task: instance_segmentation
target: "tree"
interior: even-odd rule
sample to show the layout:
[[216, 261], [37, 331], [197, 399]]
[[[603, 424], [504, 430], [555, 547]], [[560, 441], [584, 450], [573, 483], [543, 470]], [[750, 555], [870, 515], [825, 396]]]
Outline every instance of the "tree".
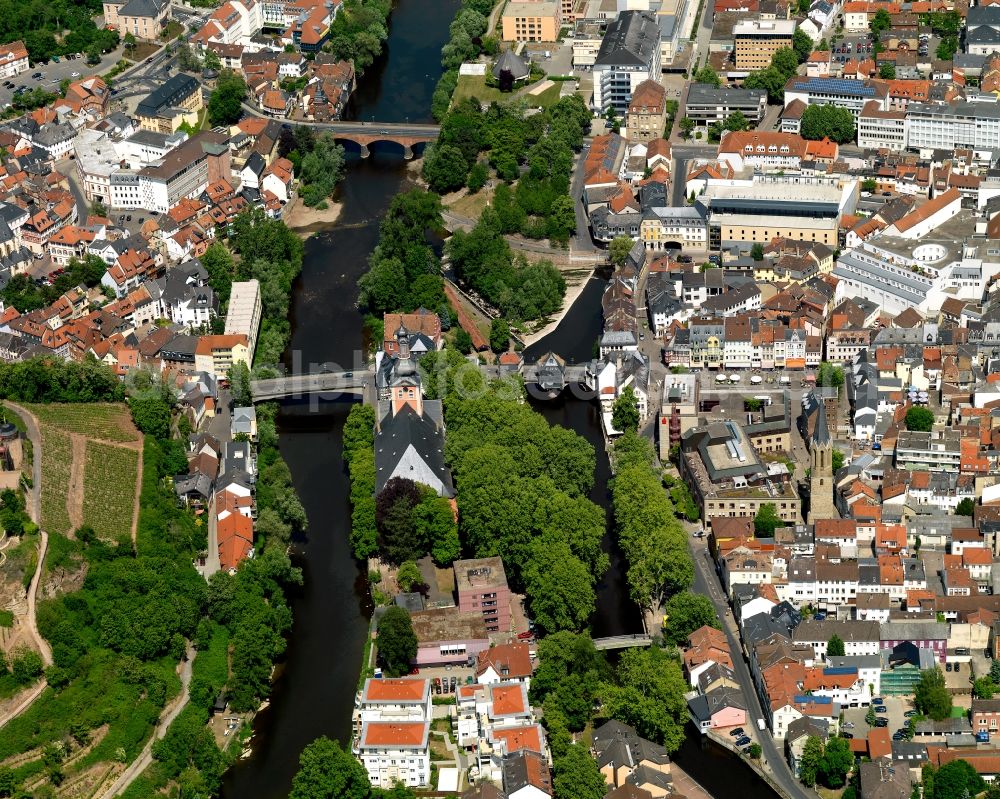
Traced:
[[212, 125], [229, 125], [239, 120], [242, 115], [242, 104], [247, 95], [247, 87], [242, 77], [231, 70], [223, 70], [219, 75], [215, 88], [212, 92], [208, 107], [209, 120]]
[[237, 362], [230, 368], [228, 376], [232, 398], [236, 407], [247, 407], [252, 405], [253, 399], [250, 387], [251, 376], [249, 369], [246, 364], [242, 362]]
[[425, 157], [423, 167], [423, 175], [431, 189], [436, 192], [443, 194], [453, 191], [465, 185], [469, 172], [469, 165], [464, 154], [458, 147], [448, 144], [438, 144], [432, 146]]
[[387, 675], [393, 677], [404, 675], [410, 671], [410, 664], [416, 656], [417, 648], [417, 641], [409, 614], [404, 608], [393, 605], [388, 608], [378, 623], [377, 642], [378, 656]]
[[955, 797], [961, 798], [967, 796], [972, 797], [982, 792], [985, 787], [985, 783], [969, 762], [965, 760], [956, 760], [945, 764], [935, 772], [933, 783], [933, 799], [951, 799]]
[[489, 177], [489, 173], [487, 165], [482, 162], [476, 162], [471, 169], [467, 178], [466, 185], [471, 193], [476, 193], [484, 187]]
[[823, 754], [823, 744], [817, 736], [809, 736], [805, 743], [800, 761], [800, 780], [805, 786], [810, 787], [814, 785], [820, 770]]
[[617, 430], [622, 432], [638, 430], [640, 419], [638, 400], [631, 386], [627, 386], [614, 403], [612, 409], [612, 426]]
[[939, 60], [948, 61], [952, 60], [958, 49], [959, 42], [957, 36], [947, 36], [941, 40], [936, 49], [936, 55]]
[[407, 561], [402, 563], [397, 571], [396, 580], [401, 590], [408, 592], [413, 590], [414, 586], [422, 585], [424, 581], [421, 573], [415, 562], [411, 561]]
[[426, 542], [437, 565], [448, 566], [461, 555], [461, 546], [454, 514], [449, 500], [430, 490], [426, 490], [423, 498], [413, 511], [413, 521], [418, 539]]
[[322, 736], [306, 746], [299, 757], [299, 768], [293, 780], [289, 799], [368, 799], [371, 792], [371, 785], [365, 769], [359, 761], [341, 747], [339, 743]]
[[609, 253], [609, 258], [612, 264], [617, 267], [621, 267], [625, 262], [632, 249], [635, 245], [635, 241], [629, 236], [625, 235], [621, 235], [615, 237], [611, 242], [608, 249]]
[[844, 785], [846, 776], [854, 766], [854, 757], [850, 749], [850, 745], [847, 739], [839, 737], [829, 739], [826, 745], [820, 762], [818, 775], [821, 782], [829, 788], [840, 788]]
[[22, 647], [15, 650], [11, 660], [11, 673], [16, 684], [21, 686], [33, 683], [43, 672], [43, 662], [39, 654], [33, 650]]
[[406, 560], [415, 560], [427, 553], [428, 544], [415, 524], [414, 511], [423, 499], [423, 493], [420, 486], [408, 479], [395, 477], [388, 481], [376, 498], [376, 527], [378, 531], [380, 552], [390, 563], [401, 563]]
[[342, 435], [344, 461], [350, 462], [356, 452], [362, 449], [370, 451], [374, 444], [374, 427], [376, 420], [375, 411], [371, 406], [363, 404], [356, 404], [352, 406], [344, 425]]
[[944, 676], [939, 667], [922, 671], [920, 680], [915, 690], [915, 703], [918, 710], [924, 715], [936, 720], [941, 720], [948, 717], [952, 708], [951, 696], [945, 685]]
[[832, 471], [835, 473], [839, 471], [844, 465], [845, 459], [844, 453], [839, 450], [833, 448], [831, 460]]
[[594, 577], [588, 565], [575, 555], [568, 543], [537, 540], [530, 547], [529, 559], [523, 568], [523, 577], [529, 610], [539, 628], [548, 633], [564, 630], [578, 631], [584, 628], [595, 607]]
[[843, 144], [854, 140], [856, 133], [855, 123], [853, 115], [849, 109], [830, 105], [809, 105], [803, 112], [801, 120], [801, 137], [810, 140], [820, 140], [826, 138], [839, 144]]
[[753, 244], [751, 251], [751, 258], [756, 262], [763, 261], [764, 257], [764, 251], [763, 246], [759, 241]]
[[330, 197], [343, 174], [344, 166], [344, 148], [336, 143], [331, 134], [324, 134], [318, 137], [310, 150], [302, 159], [298, 171], [302, 186], [300, 194], [305, 205], [312, 207], [319, 206]]
[[757, 536], [768, 538], [772, 538], [776, 529], [786, 524], [778, 514], [775, 505], [769, 502], [761, 505], [754, 518], [754, 529]]
[[470, 334], [463, 328], [459, 327], [455, 334], [455, 345], [459, 352], [463, 354], [467, 354], [471, 352], [473, 348], [473, 342]]
[[874, 193], [877, 188], [877, 181], [873, 178], [865, 178], [861, 183], [861, 188], [862, 192], [870, 193]]
[[684, 591], [671, 596], [664, 609], [664, 639], [675, 645], [681, 646], [685, 643], [692, 632], [704, 626], [709, 626], [717, 629], [720, 627], [715, 609], [710, 600], [705, 596], [688, 591]]
[[742, 87], [752, 89], [764, 89], [767, 93], [769, 103], [782, 103], [784, 96], [784, 87], [789, 76], [784, 75], [781, 71], [772, 65], [763, 70], [750, 72], [744, 80]]
[[805, 62], [813, 50], [813, 42], [806, 32], [800, 28], [796, 28], [792, 42], [792, 46], [797, 56], [800, 64]]
[[564, 755], [554, 763], [554, 795], [556, 799], [603, 799], [607, 791], [606, 782], [595, 761], [590, 755], [585, 746], [581, 744], [573, 744], [568, 747]]
[[956, 515], [971, 517], [974, 515], [975, 509], [975, 502], [973, 498], [966, 497], [959, 502], [956, 508]]
[[694, 73], [693, 78], [694, 82], [711, 86], [718, 89], [721, 85], [721, 80], [718, 74], [709, 66], [705, 66]]
[[894, 80], [896, 77], [896, 70], [895, 65], [891, 62], [883, 62], [879, 67], [879, 78], [886, 80]]
[[845, 379], [843, 368], [828, 362], [822, 362], [817, 372], [817, 385], [821, 387], [826, 387], [830, 386], [838, 388], [843, 387]]
[[723, 122], [723, 129], [727, 131], [744, 131], [750, 129], [751, 125], [742, 112], [737, 110], [729, 114]]
[[497, 353], [504, 352], [509, 348], [510, 338], [510, 327], [508, 322], [502, 318], [496, 318], [491, 322], [490, 333], [490, 345], [492, 350]]
[[685, 115], [679, 122], [679, 127], [684, 138], [689, 138], [696, 125], [695, 121]]
[[832, 657], [843, 657], [845, 654], [845, 645], [843, 640], [835, 633], [828, 641], [827, 652], [827, 658]]
[[748, 754], [751, 759], [757, 760], [761, 758], [762, 753], [762, 749], [760, 744], [755, 742], [750, 745]]
[[594, 698], [601, 681], [609, 676], [609, 669], [604, 654], [596, 649], [589, 635], [564, 631], [543, 637], [538, 646], [538, 666], [531, 681], [530, 696], [533, 704], [544, 706], [546, 723], [553, 716], [558, 714], [568, 730], [581, 731], [592, 716]]
[[143, 391], [143, 396], [137, 396], [129, 398], [129, 406], [135, 425], [143, 432], [161, 440], [169, 439], [170, 431], [171, 412], [170, 405], [160, 396], [150, 395]]
[[125, 49], [132, 55], [134, 54], [134, 49], [137, 43], [134, 35], [130, 32], [126, 32], [122, 40]]
[[646, 649], [629, 649], [622, 654], [617, 671], [618, 679], [615, 684], [603, 684], [599, 692], [603, 703], [603, 712], [608, 716], [633, 726], [641, 736], [663, 745], [670, 754], [684, 741], [687, 710], [684, 694], [689, 689], [676, 656], [659, 647], [654, 646]]
[[997, 687], [990, 678], [987, 676], [978, 678], [974, 681], [973, 688], [973, 694], [976, 698], [983, 699], [992, 699]]
[[905, 420], [906, 429], [910, 431], [930, 432], [934, 423], [934, 415], [932, 411], [927, 408], [920, 406], [912, 406], [908, 410], [905, 416]]
[[870, 21], [869, 25], [873, 40], [879, 40], [882, 33], [888, 30], [891, 26], [891, 18], [888, 12], [884, 9], [879, 9], [873, 16]]
[[869, 706], [865, 716], [865, 721], [867, 725], [871, 728], [875, 727], [877, 720], [877, 715], [874, 709], [874, 706]]
[[787, 47], [777, 49], [772, 56], [771, 67], [777, 70], [783, 77], [786, 80], [796, 74], [798, 69], [799, 60], [795, 50]]
[[989, 674], [990, 678], [995, 684], [1000, 685], [1000, 659], [994, 658], [991, 662], [990, 672]]

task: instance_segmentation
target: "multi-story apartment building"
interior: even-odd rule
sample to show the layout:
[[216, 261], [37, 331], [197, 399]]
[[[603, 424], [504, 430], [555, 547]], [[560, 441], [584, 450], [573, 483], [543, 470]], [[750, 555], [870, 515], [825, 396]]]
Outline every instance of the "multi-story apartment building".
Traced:
[[397, 782], [410, 787], [427, 785], [430, 777], [430, 768], [428, 740], [430, 725], [429, 721], [419, 722], [365, 722], [353, 750], [365, 768], [373, 787], [391, 788]]
[[861, 621], [845, 621], [806, 619], [794, 630], [792, 642], [803, 645], [811, 645], [817, 657], [825, 659], [828, 642], [836, 634], [845, 644], [845, 656], [878, 655], [881, 641], [879, 622]]
[[462, 613], [477, 613], [482, 615], [488, 632], [509, 631], [511, 621], [510, 594], [502, 561], [499, 557], [457, 561], [454, 566], [457, 585], [459, 609]]
[[850, 110], [857, 121], [867, 104], [874, 102], [882, 109], [887, 109], [888, 93], [884, 84], [880, 82], [835, 78], [792, 77], [785, 86], [785, 108], [797, 99], [806, 105], [832, 105]]
[[739, 111], [751, 124], [756, 125], [763, 119], [767, 104], [767, 94], [764, 90], [752, 89], [716, 88], [705, 84], [693, 83], [689, 85], [687, 101], [684, 115], [700, 124], [710, 125], [716, 122], [722, 123], [730, 114]]
[[503, 40], [507, 42], [523, 41], [532, 42], [553, 42], [557, 41], [561, 25], [561, 3], [554, 0], [532, 0], [528, 2], [510, 2], [505, 7], [501, 19]]
[[740, 20], [733, 28], [736, 69], [749, 71], [766, 69], [770, 65], [772, 57], [777, 50], [791, 46], [796, 24], [793, 20], [760, 20]]
[[642, 11], [623, 11], [607, 28], [593, 67], [594, 84], [593, 109], [603, 115], [611, 109], [618, 116], [626, 115], [634, 90], [646, 79], [658, 80], [661, 70], [660, 29], [654, 14]]
[[907, 469], [922, 469], [935, 471], [958, 472], [960, 465], [961, 431], [949, 429], [927, 432], [903, 430], [898, 435], [895, 451], [895, 460], [898, 468]]
[[214, 376], [218, 380], [227, 379], [230, 369], [235, 365], [239, 363], [249, 366], [250, 362], [246, 336], [242, 335], [207, 335], [199, 338], [198, 344], [195, 352], [195, 361], [196, 369]]

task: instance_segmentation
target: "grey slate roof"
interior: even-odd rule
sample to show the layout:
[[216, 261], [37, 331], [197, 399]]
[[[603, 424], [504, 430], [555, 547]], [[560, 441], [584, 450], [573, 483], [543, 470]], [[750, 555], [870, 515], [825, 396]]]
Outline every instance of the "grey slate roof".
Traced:
[[383, 419], [375, 436], [376, 492], [381, 491], [389, 480], [395, 476], [408, 478], [432, 487], [444, 496], [451, 497], [455, 494], [450, 472], [444, 460], [444, 430], [426, 413], [421, 416], [408, 404], [394, 415], [390, 414]]
[[655, 48], [660, 48], [660, 31], [653, 14], [649, 12], [633, 11], [623, 11], [608, 27], [595, 60], [595, 67], [606, 66], [644, 66], [648, 64]]
[[137, 116], [155, 117], [162, 111], [189, 96], [195, 91], [199, 90], [198, 81], [193, 77], [183, 73], [178, 73], [167, 80], [139, 103], [136, 109]]
[[530, 67], [526, 60], [522, 58], [509, 48], [502, 53], [493, 66], [492, 73], [495, 77], [499, 78], [500, 74], [505, 70], [509, 70], [514, 80], [519, 80], [527, 77], [530, 73]]

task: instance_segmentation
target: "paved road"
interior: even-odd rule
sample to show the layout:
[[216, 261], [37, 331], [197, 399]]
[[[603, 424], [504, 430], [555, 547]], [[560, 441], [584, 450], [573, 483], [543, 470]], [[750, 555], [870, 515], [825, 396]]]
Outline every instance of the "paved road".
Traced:
[[583, 147], [575, 159], [570, 195], [573, 200], [576, 218], [576, 230], [571, 242], [571, 248], [579, 252], [602, 252], [594, 243], [590, 235], [589, 222], [583, 202], [584, 175], [583, 168], [591, 143], [591, 139], [585, 139]]
[[[734, 669], [749, 713], [753, 720], [747, 722], [756, 728], [756, 719], [765, 717], [747, 664], [743, 657], [743, 649], [738, 636], [735, 632], [735, 623], [708, 555], [707, 547], [702, 543], [697, 543], [692, 547], [695, 564], [694, 592], [709, 597], [723, 622], [723, 626], [733, 657]], [[758, 736], [763, 754], [762, 761], [766, 763], [772, 776], [785, 794], [792, 799], [816, 799], [816, 795], [808, 791], [795, 780], [789, 769], [781, 748], [766, 730]]]
[[189, 642], [181, 669], [180, 675], [182, 686], [181, 692], [163, 712], [153, 734], [138, 757], [119, 777], [112, 786], [100, 795], [100, 799], [112, 799], [122, 794], [128, 787], [153, 761], [152, 749], [155, 742], [164, 737], [169, 727], [189, 701], [189, 689], [192, 673], [192, 664], [195, 654], [193, 647]]
[[681, 144], [675, 144], [672, 148], [672, 167], [671, 202], [673, 207], [678, 207], [685, 204], [685, 187], [686, 177], [692, 162], [698, 159], [713, 159], [717, 152], [717, 145], [705, 143], [688, 142]]

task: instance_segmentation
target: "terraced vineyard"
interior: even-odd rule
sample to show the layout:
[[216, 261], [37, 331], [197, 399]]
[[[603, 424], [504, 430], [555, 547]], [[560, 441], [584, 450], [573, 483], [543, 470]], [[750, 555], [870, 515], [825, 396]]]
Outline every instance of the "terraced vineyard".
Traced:
[[41, 424], [42, 453], [41, 521], [43, 529], [56, 533], [66, 533], [72, 528], [67, 508], [67, 497], [69, 493], [73, 454], [71, 435], [50, 425]]
[[81, 403], [79, 404], [25, 404], [43, 426], [52, 426], [70, 433], [76, 433], [92, 438], [125, 443], [139, 441], [140, 435], [133, 425], [128, 407], [121, 403]]
[[131, 535], [141, 437], [132, 422], [128, 407], [122, 403], [54, 404], [26, 404], [27, 409], [37, 418], [42, 436], [42, 480], [41, 503], [42, 525], [48, 532], [66, 534], [82, 524], [88, 524], [105, 540], [118, 540]]
[[86, 447], [83, 517], [84, 523], [91, 526], [102, 539], [121, 540], [130, 537], [135, 499], [135, 485], [139, 455], [138, 450], [87, 440]]

